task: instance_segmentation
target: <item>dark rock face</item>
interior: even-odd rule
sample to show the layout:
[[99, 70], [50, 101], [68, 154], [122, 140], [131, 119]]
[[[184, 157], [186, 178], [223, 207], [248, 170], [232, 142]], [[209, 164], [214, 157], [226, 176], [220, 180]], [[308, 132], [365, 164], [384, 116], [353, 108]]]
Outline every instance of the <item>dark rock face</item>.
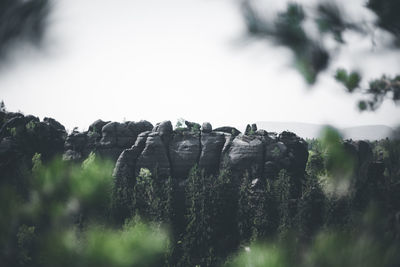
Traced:
[[299, 137], [295, 134], [290, 132], [284, 131], [278, 137], [278, 141], [282, 142], [288, 149], [287, 157], [289, 161], [288, 169], [294, 172], [299, 173], [304, 172], [304, 167], [307, 162], [309, 153], [308, 152], [308, 145], [303, 139]]
[[107, 122], [103, 121], [100, 119], [98, 120], [97, 120], [90, 125], [88, 131], [91, 132], [101, 133], [103, 126], [104, 126], [109, 123], [109, 121]]
[[117, 187], [121, 184], [128, 184], [134, 180], [130, 177], [137, 177], [135, 172], [137, 159], [144, 149], [146, 145], [146, 141], [148, 136], [151, 132], [147, 131], [140, 134], [139, 135], [134, 146], [132, 148], [124, 150], [119, 157], [116, 163], [113, 176], [116, 177], [120, 177], [117, 181]]
[[[303, 173], [308, 156], [307, 145], [304, 140], [289, 132], [284, 132], [278, 136], [272, 135], [266, 131], [257, 129], [256, 125], [249, 125], [248, 135], [242, 134], [234, 127], [222, 127], [212, 130], [211, 123], [203, 123], [202, 128], [198, 123], [185, 121], [187, 129], [183, 131], [173, 131], [171, 121], [166, 121], [153, 125], [146, 121], [120, 123], [97, 120], [90, 125], [88, 131], [80, 132], [74, 131], [67, 136], [65, 128], [54, 119], [46, 118], [42, 121], [33, 116], [25, 116], [19, 113], [1, 112], [0, 147], [0, 156], [6, 161], [5, 157], [12, 158], [9, 151], [26, 150], [23, 154], [29, 155], [29, 160], [35, 152], [41, 153], [43, 158], [49, 158], [53, 155], [62, 153], [65, 160], [82, 161], [93, 151], [99, 155], [116, 161], [115, 176], [125, 179], [134, 179], [141, 168], [147, 168], [161, 177], [171, 176], [180, 180], [185, 179], [193, 166], [197, 165], [208, 174], [217, 174], [221, 168], [229, 167], [236, 176], [242, 175], [246, 170], [262, 179], [275, 177], [276, 172], [284, 168], [293, 172]], [[366, 155], [361, 142], [357, 148], [363, 151], [360, 155]]]
[[174, 134], [172, 139], [169, 145], [169, 153], [171, 161], [171, 165], [173, 166], [173, 171], [172, 176], [181, 179], [185, 179], [189, 173], [190, 169], [198, 163], [201, 151], [200, 142], [200, 133], [183, 132]]
[[199, 167], [204, 170], [206, 174], [214, 174], [219, 171], [220, 159], [223, 147], [225, 143], [226, 139], [224, 134], [219, 132], [212, 132], [208, 133], [203, 133], [201, 136], [201, 152], [199, 162]]
[[[185, 180], [191, 168], [197, 164], [207, 175], [216, 174], [223, 168], [228, 168], [232, 171], [232, 175], [240, 179], [246, 171], [253, 177], [260, 180], [275, 179], [280, 169], [285, 169], [301, 178], [304, 174], [308, 153], [306, 142], [292, 133], [286, 132], [278, 136], [271, 135], [264, 130], [258, 130], [256, 125], [250, 126], [251, 135], [238, 134], [238, 130], [231, 127], [218, 128], [210, 132], [198, 131], [195, 122], [187, 125], [195, 127], [195, 131], [187, 129], [183, 131], [173, 131], [169, 120], [155, 125], [151, 133], [146, 132], [141, 134], [132, 148], [125, 150], [118, 159], [114, 174], [116, 179], [121, 181], [134, 180], [141, 168], [148, 168], [154, 175], [155, 171], [160, 179], [165, 179], [170, 176], [181, 181]], [[212, 128], [207, 125], [201, 130]]]
[[172, 134], [173, 130], [173, 129], [172, 125], [170, 121], [163, 121], [163, 122], [156, 124], [157, 125], [153, 128], [153, 132], [158, 132], [161, 137], [168, 137]]
[[25, 116], [19, 113], [14, 113], [0, 112], [2, 114], [3, 122], [0, 131], [0, 138], [8, 140], [13, 143], [12, 146], [16, 147], [19, 153], [28, 156], [38, 153], [42, 154], [42, 159], [48, 159], [59, 153], [63, 150], [63, 145], [66, 135], [65, 128], [55, 120], [51, 118], [45, 118], [42, 122], [36, 117], [29, 115]]
[[[131, 193], [126, 187], [133, 187], [135, 179], [141, 168], [146, 168], [162, 180], [171, 177], [180, 181], [185, 180], [191, 168], [197, 164], [207, 175], [216, 174], [223, 168], [227, 168], [231, 170], [233, 177], [241, 178], [246, 171], [251, 175], [251, 179], [257, 179], [261, 182], [266, 179], [274, 179], [282, 168], [301, 178], [304, 173], [308, 155], [306, 142], [291, 132], [284, 132], [279, 135], [258, 129], [256, 125], [249, 125], [247, 134], [242, 134], [234, 127], [221, 127], [213, 130], [210, 123], [205, 123], [201, 126], [194, 122], [185, 122], [187, 127], [184, 131], [180, 130], [174, 131], [170, 121], [164, 121], [153, 126], [150, 122], [145, 121], [120, 123], [98, 120], [91, 124], [88, 130], [83, 132], [74, 131], [67, 136], [65, 128], [54, 119], [46, 118], [42, 121], [33, 116], [25, 116], [19, 113], [0, 112], [0, 151], [1, 169], [11, 162], [16, 162], [23, 157], [28, 169], [34, 153], [42, 153], [42, 159], [49, 159], [57, 154], [63, 154], [64, 160], [82, 161], [92, 152], [116, 162], [114, 173], [116, 185], [126, 197]], [[360, 143], [349, 145], [350, 151], [353, 147], [360, 162], [369, 157], [368, 144]]]
[[225, 156], [224, 154], [224, 159], [226, 166], [231, 168], [232, 173], [241, 174], [246, 170], [257, 175], [262, 175], [264, 162], [264, 145], [260, 138], [244, 135], [239, 135], [233, 140], [231, 145]]
[[166, 147], [162, 140], [161, 133], [153, 132], [148, 134], [145, 144], [145, 146], [143, 150], [137, 159], [136, 166], [136, 174], [142, 168], [146, 168], [150, 170], [154, 175], [155, 171], [159, 177], [167, 178], [170, 174], [170, 165]]
[[224, 127], [220, 127], [213, 130], [216, 132], [222, 132], [226, 133], [231, 134], [234, 136], [236, 136], [240, 134], [241, 132], [235, 128], [234, 127], [226, 126], [222, 126]]
[[63, 153], [66, 134], [65, 128], [55, 120], [50, 118], [46, 118], [41, 122], [39, 118], [29, 115], [25, 116], [19, 113], [0, 112], [1, 123], [0, 134], [0, 186], [3, 181], [10, 182], [10, 184], [15, 184], [16, 188], [22, 189], [27, 188], [24, 183], [27, 182], [25, 173], [29, 173], [32, 167], [32, 158], [35, 153], [41, 154], [41, 160], [45, 162], [51, 159], [57, 155]]
[[257, 126], [256, 124], [252, 124], [251, 127], [249, 123], [246, 127], [245, 134], [246, 135], [252, 135], [256, 133], [257, 131]]
[[131, 121], [122, 123], [114, 122], [106, 122], [98, 120], [91, 124], [88, 131], [82, 132], [72, 132], [67, 138], [65, 142], [65, 148], [64, 159], [80, 161], [86, 158], [92, 151], [103, 157], [116, 161], [124, 149], [130, 148], [135, 142], [139, 134], [146, 131], [150, 131], [154, 126], [148, 121], [131, 122]]

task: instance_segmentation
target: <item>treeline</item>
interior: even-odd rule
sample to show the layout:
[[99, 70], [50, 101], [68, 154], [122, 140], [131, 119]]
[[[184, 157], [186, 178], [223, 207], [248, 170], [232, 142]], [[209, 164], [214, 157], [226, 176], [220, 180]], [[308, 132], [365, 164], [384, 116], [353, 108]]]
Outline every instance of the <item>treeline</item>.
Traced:
[[[348, 266], [352, 262], [358, 266], [372, 266], [368, 254], [375, 253], [376, 257], [388, 261], [386, 266], [400, 262], [399, 255], [387, 255], [387, 251], [399, 250], [400, 172], [400, 142], [395, 140], [384, 140], [369, 144], [372, 148], [371, 158], [355, 158], [341, 141], [339, 136], [333, 131], [327, 132], [323, 140], [310, 140], [310, 155], [305, 176], [298, 177], [282, 169], [274, 179], [263, 180], [247, 171], [240, 177], [233, 176], [228, 169], [224, 169], [217, 175], [205, 175], [203, 171], [195, 166], [185, 181], [175, 181], [171, 178], [166, 181], [161, 181], [148, 170], [142, 168], [134, 186], [131, 210], [131, 216], [138, 215], [148, 221], [170, 225], [171, 238], [165, 265], [178, 266], [219, 266], [225, 264], [235, 264], [232, 255], [247, 248], [254, 242], [262, 241], [282, 246], [286, 264], [310, 265], [303, 262], [304, 253], [321, 253], [319, 257], [325, 257], [324, 253], [333, 254], [342, 253], [334, 247], [344, 241], [348, 250], [348, 258], [333, 260], [331, 264], [349, 263], [341, 266]], [[314, 247], [317, 242], [333, 242], [326, 252], [323, 247]], [[357, 255], [351, 255], [352, 249], [360, 249], [359, 245], [365, 245]], [[358, 145], [362, 156], [364, 142]], [[355, 257], [362, 257], [358, 263], [354, 263]]]
[[157, 174], [157, 170], [140, 169], [135, 181], [130, 181], [130, 186], [114, 184], [112, 173], [113, 164], [100, 159], [93, 153], [80, 165], [59, 160], [42, 163], [41, 154], [34, 154], [29, 173], [24, 169], [24, 183], [17, 183], [10, 177], [2, 178], [0, 190], [1, 215], [0, 220], [0, 266], [289, 266], [399, 266], [400, 216], [400, 140], [383, 140], [369, 144], [364, 142], [358, 143], [358, 159], [351, 148], [356, 146], [346, 146], [335, 131], [328, 131], [321, 140], [309, 140], [310, 154], [305, 174], [299, 176], [282, 169], [277, 176], [264, 180], [249, 169], [241, 174], [232, 174], [227, 167], [217, 174], [209, 175], [195, 165], [185, 180], [161, 179]]

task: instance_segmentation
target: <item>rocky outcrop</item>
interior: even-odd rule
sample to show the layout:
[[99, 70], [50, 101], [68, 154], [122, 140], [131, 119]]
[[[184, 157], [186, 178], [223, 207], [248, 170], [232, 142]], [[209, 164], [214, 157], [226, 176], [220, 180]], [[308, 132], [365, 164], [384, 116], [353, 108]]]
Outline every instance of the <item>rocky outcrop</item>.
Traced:
[[[157, 176], [165, 178], [169, 176], [171, 172], [170, 163], [166, 146], [162, 140], [162, 136], [160, 132], [152, 132], [147, 135], [145, 143], [144, 149], [138, 156], [136, 163], [136, 173], [138, 173], [141, 168], [146, 168], [150, 170], [153, 174], [157, 173]], [[134, 150], [137, 147], [133, 147]]]
[[235, 128], [227, 126], [213, 129], [210, 123], [201, 124], [185, 121], [186, 128], [180, 128], [174, 131], [170, 121], [164, 121], [153, 126], [150, 122], [144, 121], [134, 122], [130, 121], [121, 123], [98, 120], [92, 123], [87, 131], [81, 132], [74, 130], [67, 136], [65, 129], [62, 125], [53, 119], [47, 117], [42, 121], [33, 116], [25, 116], [20, 113], [1, 112], [0, 116], [1, 120], [0, 138], [0, 157], [7, 161], [6, 157], [11, 159], [9, 151], [20, 151], [17, 146], [29, 150], [29, 153], [21, 153], [30, 157], [35, 153], [41, 153], [43, 158], [49, 158], [56, 154], [63, 154], [64, 160], [82, 161], [92, 152], [116, 162], [114, 174], [117, 180], [126, 181], [135, 179], [141, 168], [148, 168], [161, 179], [165, 179], [170, 176], [179, 180], [185, 180], [191, 168], [196, 165], [208, 175], [217, 173], [223, 168], [229, 168], [234, 176], [241, 177], [246, 172], [261, 179], [273, 179], [282, 168], [297, 174], [303, 174], [308, 155], [307, 144], [293, 133], [284, 132], [278, 136], [257, 128], [255, 124], [248, 126], [244, 135]]
[[222, 164], [232, 170], [232, 173], [236, 174], [241, 175], [243, 171], [250, 171], [252, 175], [261, 176], [263, 172], [264, 157], [265, 145], [262, 140], [259, 136], [250, 136], [241, 134], [234, 138], [229, 148], [223, 156], [223, 160]]
[[29, 115], [26, 116], [20, 113], [12, 113], [0, 111], [0, 187], [4, 183], [12, 184], [19, 192], [22, 196], [27, 197], [27, 185], [31, 182], [28, 175], [32, 168], [32, 158], [36, 153], [41, 155], [41, 159], [44, 163], [57, 155], [61, 155], [64, 150], [64, 142], [67, 134], [64, 127], [54, 119], [50, 118], [45, 118], [41, 121], [36, 117]]
[[202, 125], [201, 129], [203, 133], [211, 133], [212, 131], [212, 125], [208, 122], [204, 122]]
[[197, 165], [204, 171], [206, 175], [216, 174], [223, 168], [229, 168], [233, 176], [240, 178], [247, 172], [251, 176], [260, 180], [274, 179], [282, 168], [286, 170], [303, 178], [308, 154], [307, 143], [293, 133], [285, 132], [278, 136], [271, 134], [264, 130], [258, 130], [256, 125], [251, 126], [249, 135], [242, 134], [233, 127], [223, 127], [212, 130], [211, 124], [204, 123], [200, 132], [198, 123], [186, 123], [187, 128], [180, 128], [173, 132], [171, 123], [167, 121], [157, 124], [150, 133], [143, 134], [133, 146], [122, 153], [117, 162], [114, 174], [116, 180], [134, 180], [141, 168], [147, 168], [160, 179], [165, 179], [170, 176], [181, 181], [186, 179], [191, 168]]
[[234, 136], [236, 136], [240, 134], [241, 132], [235, 128], [234, 127], [226, 126], [222, 126], [224, 127], [220, 127], [213, 130], [216, 132], [222, 132], [230, 134]]
[[152, 130], [153, 126], [150, 122], [144, 121], [134, 122], [130, 121], [122, 123], [114, 122], [105, 122], [101, 120], [98, 120], [89, 126], [88, 131], [82, 132], [73, 131], [67, 138], [65, 142], [65, 148], [64, 159], [69, 160], [81, 161], [87, 157], [92, 151], [105, 158], [108, 158], [116, 161], [124, 149], [130, 148], [135, 142], [139, 134], [143, 132]]
[[280, 169], [286, 169], [300, 177], [303, 175], [308, 154], [307, 145], [304, 140], [290, 132], [284, 132], [278, 135], [257, 128], [255, 124], [248, 126], [245, 135], [235, 128], [227, 126], [213, 129], [210, 123], [201, 124], [185, 121], [186, 128], [181, 128], [174, 130], [170, 121], [159, 122], [154, 126], [148, 121], [135, 122], [131, 121], [121, 123], [98, 120], [91, 124], [88, 130], [83, 132], [73, 131], [67, 136], [65, 129], [62, 125], [53, 119], [47, 117], [42, 121], [33, 116], [25, 116], [20, 113], [1, 112], [0, 117], [1, 121], [0, 138], [0, 155], [3, 165], [11, 156], [10, 151], [30, 150], [24, 154], [31, 158], [34, 153], [41, 153], [43, 158], [49, 158], [57, 154], [63, 154], [64, 160], [82, 161], [92, 152], [116, 162], [114, 173], [117, 183], [127, 186], [134, 181], [141, 168], [146, 168], [161, 179], [173, 178], [182, 181], [186, 179], [191, 168], [196, 165], [204, 171], [206, 175], [217, 174], [223, 168], [230, 168], [234, 177], [242, 177], [246, 172], [250, 175], [261, 180], [274, 179]]
[[[148, 168], [156, 179], [167, 180], [169, 176], [180, 185], [184, 185], [191, 169], [196, 165], [207, 175], [217, 175], [224, 167], [230, 170], [233, 179], [241, 179], [246, 176], [262, 186], [265, 181], [276, 179], [280, 171], [284, 169], [289, 173], [296, 188], [300, 188], [308, 159], [308, 144], [295, 134], [287, 131], [277, 134], [259, 128], [254, 124], [248, 126], [243, 134], [235, 128], [227, 126], [213, 129], [209, 122], [201, 124], [185, 121], [186, 127], [180, 127], [174, 130], [170, 121], [159, 122], [154, 126], [148, 121], [109, 122], [98, 120], [91, 124], [88, 130], [83, 132], [73, 131], [68, 135], [63, 125], [51, 118], [45, 118], [41, 121], [36, 116], [0, 111], [0, 181], [14, 180], [18, 188], [24, 188], [25, 178], [32, 168], [32, 158], [35, 153], [41, 154], [41, 160], [46, 161], [61, 154], [65, 160], [82, 161], [92, 152], [116, 162], [114, 170], [115, 184], [118, 193], [115, 197], [120, 200], [118, 205], [126, 206], [127, 211], [131, 202], [132, 191], [141, 168]], [[343, 146], [345, 151], [351, 155], [355, 162], [354, 175], [354, 182], [368, 188], [375, 186], [368, 186], [383, 180], [384, 164], [380, 162], [374, 162], [370, 144], [363, 141], [344, 141]], [[296, 190], [295, 195], [300, 196], [301, 192]]]
[[288, 161], [286, 167], [290, 171], [297, 173], [304, 172], [304, 166], [306, 165], [308, 158], [308, 144], [301, 138], [292, 132], [284, 131], [279, 135], [277, 139], [278, 143], [281, 142], [287, 147], [286, 154], [286, 158], [284, 159]]
[[[9, 159], [11, 155], [16, 153], [22, 155], [27, 156], [31, 158], [34, 153], [40, 153], [43, 160], [49, 159], [57, 154], [62, 153], [64, 145], [65, 138], [67, 134], [65, 128], [57, 121], [51, 118], [44, 118], [42, 122], [36, 117], [29, 115], [25, 116], [20, 113], [16, 113], [0, 112], [2, 120], [0, 131], [0, 151], [2, 151], [0, 157]], [[8, 149], [14, 146], [14, 149]], [[1, 160], [1, 164], [5, 161]]]

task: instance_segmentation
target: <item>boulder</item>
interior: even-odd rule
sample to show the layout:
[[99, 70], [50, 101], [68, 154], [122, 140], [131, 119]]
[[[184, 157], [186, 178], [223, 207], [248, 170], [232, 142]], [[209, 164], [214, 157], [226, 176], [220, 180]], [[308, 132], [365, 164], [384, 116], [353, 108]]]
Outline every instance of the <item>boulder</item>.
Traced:
[[262, 173], [264, 163], [263, 161], [264, 147], [263, 142], [258, 138], [252, 138], [248, 136], [244, 135], [239, 135], [233, 140], [228, 152], [227, 163], [231, 169], [233, 173], [237, 175], [241, 175], [247, 170], [252, 175], [261, 175]]
[[114, 146], [122, 148], [127, 148], [133, 145], [136, 140], [137, 134], [133, 132], [129, 127], [129, 123], [111, 122], [102, 127], [102, 137], [99, 143], [103, 146]]
[[[114, 122], [105, 122], [97, 119], [89, 128], [89, 131], [80, 133], [75, 131], [68, 136], [65, 145], [66, 150], [76, 150], [76, 152], [81, 154], [83, 159], [92, 151], [104, 158], [107, 158], [116, 161], [123, 150], [132, 147], [140, 133], [152, 130], [154, 125], [147, 121], [132, 122], [130, 121], [122, 123]], [[81, 138], [77, 138], [78, 135]], [[70, 158], [66, 156], [65, 158]]]
[[161, 138], [162, 137], [169, 137], [173, 132], [173, 128], [171, 122], [172, 121], [163, 121], [163, 122], [156, 124], [156, 125], [153, 129], [154, 132], [158, 132]]
[[133, 121], [128, 122], [128, 127], [131, 132], [135, 135], [137, 136], [141, 133], [143, 132], [150, 131], [153, 129], [153, 125], [149, 122], [145, 120], [142, 120], [138, 122], [131, 122]]
[[43, 123], [44, 122], [56, 130], [64, 131], [65, 132], [66, 130], [64, 126], [56, 120], [52, 118], [46, 117], [43, 119]]
[[235, 128], [234, 127], [226, 126], [222, 126], [224, 127], [220, 127], [213, 130], [216, 132], [222, 132], [230, 134], [234, 136], [236, 136], [240, 134], [241, 132]]
[[117, 142], [117, 134], [116, 134], [118, 122], [110, 122], [103, 126], [102, 131], [102, 137], [100, 141], [100, 144], [103, 146], [116, 146]]
[[201, 129], [203, 133], [211, 133], [212, 131], [212, 125], [208, 122], [204, 122], [202, 125]]
[[101, 134], [102, 130], [102, 128], [107, 124], [111, 122], [109, 121], [106, 122], [100, 119], [99, 119], [97, 120], [90, 125], [88, 131], [91, 132], [95, 132]]

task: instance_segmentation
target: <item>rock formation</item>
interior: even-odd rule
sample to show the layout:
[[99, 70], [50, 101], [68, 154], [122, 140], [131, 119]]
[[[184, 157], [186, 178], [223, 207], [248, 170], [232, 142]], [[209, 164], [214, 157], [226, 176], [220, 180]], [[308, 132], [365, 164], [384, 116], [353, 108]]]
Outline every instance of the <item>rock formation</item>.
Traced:
[[303, 176], [308, 155], [306, 142], [292, 133], [286, 132], [278, 135], [261, 130], [257, 130], [257, 125], [251, 125], [245, 135], [235, 128], [227, 126], [213, 129], [210, 123], [201, 124], [185, 121], [187, 128], [180, 128], [174, 131], [170, 121], [166, 121], [153, 125], [147, 121], [134, 122], [130, 121], [121, 123], [98, 120], [91, 124], [88, 130], [83, 132], [72, 131], [68, 136], [64, 127], [54, 119], [46, 118], [42, 121], [31, 115], [25, 116], [20, 113], [0, 112], [0, 157], [2, 166], [8, 162], [15, 162], [19, 156], [23, 155], [30, 161], [34, 153], [40, 153], [43, 159], [49, 159], [57, 154], [63, 154], [64, 160], [82, 161], [92, 152], [116, 162], [114, 173], [116, 181], [134, 180], [141, 168], [147, 168], [161, 179], [165, 179], [170, 176], [176, 179], [184, 180], [193, 166], [197, 165], [208, 175], [217, 173], [223, 168], [230, 168], [233, 175], [238, 177], [247, 172], [253, 176], [264, 179], [275, 177], [280, 169], [286, 169], [301, 176]]
[[[57, 155], [63, 155], [64, 160], [82, 161], [92, 152], [116, 162], [114, 170], [115, 186], [118, 192], [116, 196], [122, 206], [131, 203], [132, 191], [141, 168], [148, 168], [156, 179], [166, 180], [170, 177], [183, 185], [192, 167], [197, 166], [207, 175], [216, 175], [223, 169], [230, 169], [233, 179], [242, 179], [245, 175], [259, 182], [276, 179], [280, 170], [285, 169], [299, 186], [302, 182], [308, 157], [308, 144], [295, 134], [287, 131], [277, 134], [260, 129], [254, 124], [248, 126], [244, 134], [232, 127], [222, 127], [213, 129], [210, 123], [203, 123], [185, 122], [187, 128], [178, 128], [174, 131], [170, 121], [159, 122], [154, 126], [147, 121], [117, 123], [98, 120], [90, 125], [88, 130], [83, 132], [73, 131], [68, 135], [64, 127], [54, 119], [46, 118], [41, 121], [35, 116], [0, 111], [0, 181], [15, 180], [15, 184], [24, 184], [18, 179], [31, 170], [32, 164], [32, 156], [36, 153], [40, 153], [43, 161], [47, 161]], [[353, 156], [356, 162], [355, 176], [370, 180], [383, 176], [384, 165], [378, 162], [374, 162], [370, 145], [363, 141], [344, 141], [344, 149]], [[358, 178], [357, 183], [366, 183]]]
[[41, 155], [41, 160], [45, 162], [63, 153], [65, 139], [67, 135], [65, 128], [55, 120], [51, 118], [44, 118], [42, 122], [36, 117], [30, 115], [26, 116], [20, 113], [4, 112], [0, 110], [0, 188], [3, 183], [10, 185], [11, 183], [17, 189], [21, 190], [21, 195], [27, 198], [27, 193], [29, 181], [29, 174], [32, 168], [32, 157], [37, 153]]
[[89, 126], [88, 131], [82, 132], [73, 131], [65, 140], [65, 148], [64, 159], [79, 161], [85, 159], [92, 151], [101, 156], [116, 161], [123, 150], [129, 148], [135, 143], [136, 139], [140, 133], [151, 130], [153, 126], [150, 122], [146, 121], [132, 122], [131, 121], [122, 123], [114, 122], [105, 122], [101, 120], [98, 120]]
[[254, 124], [250, 135], [241, 134], [237, 129], [230, 127], [223, 127], [212, 130], [211, 124], [205, 122], [200, 131], [193, 127], [194, 123], [186, 123], [189, 128], [173, 131], [170, 122], [164, 122], [155, 126], [152, 132], [143, 133], [133, 146], [122, 153], [118, 159], [114, 172], [116, 180], [126, 180], [135, 179], [141, 168], [147, 168], [161, 179], [166, 179], [170, 176], [175, 179], [184, 180], [193, 166], [197, 165], [208, 175], [217, 173], [223, 168], [229, 168], [234, 176], [242, 176], [246, 171], [255, 178], [268, 179], [274, 179], [280, 169], [286, 169], [302, 178], [308, 156], [307, 142], [292, 133], [285, 132], [278, 136], [259, 129], [258, 131]]

